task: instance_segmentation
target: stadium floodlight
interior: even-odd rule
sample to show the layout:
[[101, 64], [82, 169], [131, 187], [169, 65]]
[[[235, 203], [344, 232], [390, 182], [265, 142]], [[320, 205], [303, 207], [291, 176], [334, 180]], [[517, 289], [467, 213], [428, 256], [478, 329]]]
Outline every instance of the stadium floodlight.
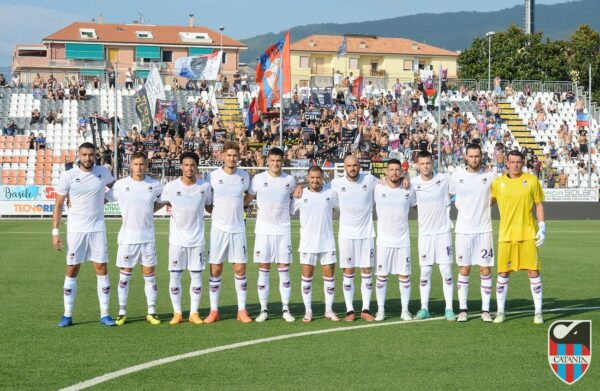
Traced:
[[491, 89], [491, 40], [495, 32], [491, 31], [485, 34], [488, 39], [488, 91], [492, 90]]
[[225, 28], [223, 25], [221, 25], [219, 26], [220, 34], [220, 47], [221, 53], [223, 50], [223, 32]]

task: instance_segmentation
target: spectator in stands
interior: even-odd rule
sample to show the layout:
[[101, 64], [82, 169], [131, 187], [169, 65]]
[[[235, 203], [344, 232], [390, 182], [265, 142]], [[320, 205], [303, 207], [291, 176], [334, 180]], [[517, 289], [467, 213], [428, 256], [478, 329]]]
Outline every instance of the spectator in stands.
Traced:
[[80, 79], [77, 94], [78, 92], [78, 100], [85, 100], [87, 92], [85, 87], [85, 83], [82, 79], [81, 81]]
[[10, 119], [9, 121], [3, 129], [3, 135], [8, 136], [13, 136], [19, 130], [14, 120], [15, 119]]
[[45, 117], [45, 122], [48, 124], [54, 124], [55, 122], [56, 117], [53, 111], [51, 110], [49, 110]]
[[245, 73], [241, 73], [240, 81], [241, 89], [244, 92], [249, 91], [248, 79], [248, 75]]
[[46, 93], [46, 98], [51, 101], [55, 101], [56, 99], [56, 95], [52, 87], [49, 86]]
[[201, 79], [200, 82], [199, 88], [198, 89], [200, 93], [204, 92], [208, 93], [209, 90], [207, 82], [205, 79]]
[[20, 80], [20, 76], [19, 74], [15, 72], [12, 77], [11, 82], [11, 87], [16, 88], [20, 88], [21, 84]]
[[575, 95], [572, 90], [568, 90], [565, 96], [565, 98], [563, 102], [574, 103], [575, 101]]
[[78, 98], [78, 84], [74, 76], [71, 76], [73, 77], [69, 80], [68, 80], [69, 100], [77, 100]]
[[547, 188], [555, 188], [556, 184], [556, 182], [555, 175], [553, 171], [550, 171], [548, 175], [547, 184]]
[[558, 187], [561, 188], [567, 188], [568, 186], [568, 177], [565, 173], [563, 168], [558, 178]]
[[32, 88], [35, 89], [39, 89], [44, 88], [44, 81], [39, 73], [38, 72], [32, 81]]
[[92, 88], [95, 89], [99, 89], [100, 87], [100, 81], [97, 76], [94, 76], [93, 80], [92, 81]]
[[73, 169], [74, 165], [74, 163], [70, 156], [67, 156], [65, 159], [65, 171], [69, 171], [69, 170]]
[[133, 88], [133, 74], [130, 67], [129, 67], [125, 73], [124, 75], [125, 79], [125, 88], [129, 90]]
[[178, 91], [182, 88], [181, 87], [177, 78], [173, 78], [173, 80], [171, 86], [171, 90], [174, 91]]
[[3, 74], [1, 72], [0, 74], [0, 88], [4, 88], [7, 87], [7, 83], [5, 78]]
[[62, 124], [63, 122], [63, 113], [62, 109], [58, 109], [58, 110], [56, 114], [55, 120], [55, 124]]
[[77, 131], [78, 135], [85, 138], [87, 130], [87, 125], [88, 121], [84, 115], [83, 115], [79, 118], [78, 123], [78, 127]]
[[233, 85], [234, 93], [236, 93], [241, 90], [241, 76], [238, 70], [234, 74]]
[[227, 77], [226, 75], [223, 79], [222, 86], [222, 94], [225, 95], [229, 95], [230, 91], [230, 85]]
[[513, 96], [515, 92], [514, 91], [513, 86], [512, 88], [512, 83], [509, 82], [505, 88], [505, 96], [509, 97]]
[[36, 123], [41, 123], [41, 114], [39, 110], [40, 109], [34, 108], [32, 112], [31, 111], [31, 116], [30, 125], [32, 125]]
[[36, 139], [36, 144], [37, 150], [45, 150], [46, 148], [46, 139], [42, 133], [39, 133], [38, 137]]
[[576, 114], [580, 114], [584, 112], [585, 107], [585, 103], [583, 99], [580, 97], [579, 97], [576, 102], [575, 105]]
[[532, 95], [532, 89], [530, 85], [531, 84], [525, 84], [523, 91], [523, 95], [526, 97], [531, 97]]
[[495, 78], [493, 82], [493, 94], [491, 94], [495, 97], [498, 96], [502, 96], [501, 79], [499, 76]]
[[109, 88], [115, 88], [116, 78], [115, 70], [112, 68], [111, 68], [108, 73], [108, 78]]
[[59, 100], [63, 100], [65, 97], [65, 91], [62, 85], [59, 85], [56, 91], [56, 99]]
[[588, 143], [587, 132], [585, 129], [581, 128], [580, 127], [578, 139], [579, 149], [582, 155], [586, 155], [588, 152]]
[[29, 138], [29, 150], [37, 150], [37, 143], [36, 139], [37, 139], [34, 132], [31, 132]]

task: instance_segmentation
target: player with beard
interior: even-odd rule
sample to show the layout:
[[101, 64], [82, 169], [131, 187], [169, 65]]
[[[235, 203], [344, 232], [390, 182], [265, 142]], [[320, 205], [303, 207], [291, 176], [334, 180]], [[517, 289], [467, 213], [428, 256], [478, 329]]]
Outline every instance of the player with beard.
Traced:
[[80, 145], [78, 152], [79, 156], [79, 166], [61, 174], [56, 191], [55, 206], [52, 219], [52, 245], [57, 250], [62, 250], [62, 243], [59, 230], [63, 207], [65, 200], [69, 198], [69, 210], [67, 218], [67, 240], [66, 275], [63, 288], [64, 313], [57, 325], [61, 327], [67, 327], [73, 324], [72, 316], [77, 286], [77, 279], [81, 264], [88, 260], [92, 262], [97, 276], [97, 290], [100, 306], [100, 323], [106, 326], [114, 326], [115, 322], [108, 313], [109, 305], [110, 283], [108, 272], [108, 252], [104, 214], [105, 191], [107, 187], [113, 187], [114, 179], [110, 172], [105, 167], [95, 165], [96, 146], [88, 142]]

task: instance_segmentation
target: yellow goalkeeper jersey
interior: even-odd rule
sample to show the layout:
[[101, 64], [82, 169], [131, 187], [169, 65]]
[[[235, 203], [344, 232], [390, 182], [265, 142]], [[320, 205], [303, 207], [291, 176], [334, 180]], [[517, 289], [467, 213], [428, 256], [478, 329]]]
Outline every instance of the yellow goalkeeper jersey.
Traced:
[[496, 201], [498, 205], [500, 216], [499, 242], [517, 242], [535, 239], [537, 228], [533, 218], [532, 209], [533, 205], [542, 202], [544, 198], [543, 190], [539, 181], [535, 176], [524, 172], [520, 177], [512, 179], [506, 174], [499, 177], [494, 180], [491, 187], [492, 196]]

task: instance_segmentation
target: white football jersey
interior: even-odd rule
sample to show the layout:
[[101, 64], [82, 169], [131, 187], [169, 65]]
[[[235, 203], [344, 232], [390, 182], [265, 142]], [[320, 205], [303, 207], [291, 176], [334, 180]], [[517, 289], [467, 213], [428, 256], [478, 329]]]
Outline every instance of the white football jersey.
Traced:
[[135, 244], [155, 242], [154, 225], [154, 203], [159, 200], [162, 190], [162, 185], [156, 180], [147, 175], [142, 181], [136, 181], [130, 176], [117, 181], [112, 190], [112, 196], [119, 204], [122, 220], [122, 225], [118, 235], [118, 244]]
[[108, 169], [102, 166], [93, 165], [91, 172], [84, 172], [78, 167], [63, 172], [60, 177], [58, 185], [55, 190], [57, 194], [68, 196], [70, 203], [67, 220], [67, 228], [68, 232], [94, 232], [105, 231], [104, 214], [104, 205], [106, 186], [114, 182], [114, 178]]
[[234, 174], [226, 174], [221, 167], [208, 174], [207, 181], [211, 186], [212, 190], [213, 210], [211, 216], [213, 226], [221, 231], [229, 233], [240, 233], [245, 232], [245, 228], [243, 203], [245, 192], [250, 190], [251, 185], [249, 175], [245, 171], [238, 168]]
[[171, 211], [169, 239], [169, 243], [184, 247], [195, 247], [204, 245], [204, 231], [205, 227], [204, 218], [204, 211], [205, 205], [212, 205], [212, 196], [210, 184], [199, 178], [193, 185], [185, 185], [179, 178], [166, 184], [162, 192], [161, 201], [171, 203]]
[[290, 232], [290, 218], [292, 195], [296, 183], [294, 177], [282, 172], [279, 177], [273, 177], [266, 171], [256, 175], [252, 179], [251, 194], [256, 195], [256, 201], [258, 209], [255, 227], [255, 233], [263, 235], [288, 235]]
[[452, 174], [449, 189], [450, 193], [456, 196], [455, 203], [458, 213], [456, 223], [455, 232], [462, 234], [484, 233], [492, 231], [491, 210], [491, 186], [492, 182], [497, 175], [493, 172], [483, 173], [485, 172], [470, 173], [464, 168], [456, 171]]
[[339, 237], [349, 239], [363, 239], [375, 237], [375, 233], [373, 223], [373, 194], [375, 186], [378, 182], [377, 178], [370, 174], [360, 173], [357, 182], [349, 181], [346, 176], [334, 179], [331, 183], [332, 189], [337, 193], [340, 207]]
[[410, 208], [416, 206], [416, 196], [414, 188], [405, 189], [401, 186], [397, 188], [391, 188], [383, 184], [378, 184], [375, 188], [374, 194], [377, 217], [377, 245], [392, 248], [410, 247], [410, 240], [408, 218]]
[[301, 253], [315, 253], [335, 251], [335, 244], [333, 230], [333, 209], [338, 207], [338, 199], [335, 191], [333, 191], [329, 185], [325, 185], [320, 192], [314, 192], [307, 189], [303, 189], [302, 196], [293, 200], [293, 212], [300, 211], [300, 242], [298, 251]]
[[452, 226], [449, 214], [450, 210], [449, 184], [450, 175], [438, 173], [429, 181], [423, 180], [419, 174], [412, 179], [412, 186], [415, 188], [418, 208], [418, 223], [420, 235], [431, 235], [449, 232]]

